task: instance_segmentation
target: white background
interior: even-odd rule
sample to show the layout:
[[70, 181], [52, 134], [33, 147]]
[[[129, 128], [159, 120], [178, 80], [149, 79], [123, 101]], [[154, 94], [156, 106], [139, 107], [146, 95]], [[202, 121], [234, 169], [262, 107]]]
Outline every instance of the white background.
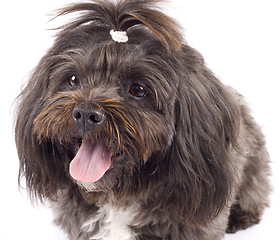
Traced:
[[[280, 79], [280, 2], [276, 0], [191, 0], [178, 0], [169, 2], [167, 12], [184, 26], [187, 42], [202, 53], [209, 68], [213, 70], [223, 83], [233, 86], [246, 97], [252, 109], [254, 116], [261, 125], [266, 136], [268, 149], [272, 160], [271, 166], [273, 173], [271, 180], [275, 190], [271, 196], [271, 207], [267, 209], [260, 224], [244, 231], [231, 235], [226, 235], [224, 240], [279, 240], [279, 232], [280, 196], [280, 163], [279, 159], [280, 109], [279, 85]], [[46, 29], [54, 27], [54, 23], [47, 23], [53, 17], [47, 14], [69, 2], [65, 0], [50, 0], [46, 1], [30, 0], [19, 0], [9, 1], [1, 1], [0, 28], [0, 78], [1, 96], [0, 125], [1, 129], [0, 190], [0, 240], [24, 239], [29, 240], [61, 240], [66, 239], [58, 229], [52, 225], [52, 213], [45, 208], [31, 205], [23, 189], [20, 194], [17, 184], [18, 162], [14, 140], [12, 123], [13, 111], [13, 102], [20, 90], [22, 83], [28, 79], [28, 75], [45, 52], [51, 45], [53, 32]], [[58, 21], [54, 21], [59, 25]]]

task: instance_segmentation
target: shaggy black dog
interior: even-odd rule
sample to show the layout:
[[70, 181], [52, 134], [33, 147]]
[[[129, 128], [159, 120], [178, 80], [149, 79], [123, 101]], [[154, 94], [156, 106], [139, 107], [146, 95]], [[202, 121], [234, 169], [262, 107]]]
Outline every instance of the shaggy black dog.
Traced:
[[54, 44], [41, 60], [21, 94], [16, 125], [16, 141], [20, 162], [20, 178], [25, 177], [32, 198], [49, 201], [55, 212], [55, 222], [74, 240], [81, 239], [148, 240], [161, 239], [184, 240], [220, 240], [225, 233], [244, 229], [259, 222], [263, 211], [268, 202], [268, 191], [269, 160], [263, 136], [250, 114], [241, 96], [232, 89], [223, 85], [205, 65], [202, 56], [183, 41], [178, 24], [158, 10], [155, 0], [122, 0], [117, 2], [93, 0], [89, 2], [71, 5], [61, 10], [59, 15], [77, 13], [74, 21], [61, 27]]

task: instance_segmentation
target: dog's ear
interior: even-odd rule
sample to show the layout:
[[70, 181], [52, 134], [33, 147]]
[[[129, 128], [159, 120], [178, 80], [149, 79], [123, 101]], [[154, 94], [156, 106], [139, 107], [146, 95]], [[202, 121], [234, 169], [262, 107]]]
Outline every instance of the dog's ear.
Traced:
[[220, 83], [205, 65], [203, 60], [199, 53], [189, 47], [185, 47], [183, 55], [183, 62], [184, 66], [180, 86], [178, 90], [178, 97], [175, 108], [176, 113], [176, 131], [168, 160], [169, 164], [169, 175], [172, 180], [171, 183], [177, 185], [182, 191], [178, 192], [174, 189], [174, 193], [178, 199], [176, 213], [184, 219], [186, 215], [189, 222], [204, 224], [215, 217], [226, 204], [231, 192], [233, 181], [233, 170], [230, 161], [230, 149], [237, 148], [236, 141], [239, 124], [239, 116], [237, 107], [225, 86]]
[[54, 142], [48, 141], [39, 141], [34, 133], [34, 120], [41, 111], [44, 99], [46, 96], [48, 87], [50, 63], [47, 56], [44, 56], [41, 61], [30, 78], [28, 83], [18, 98], [19, 104], [16, 117], [15, 136], [16, 142], [20, 163], [19, 182], [23, 176], [26, 178], [26, 185], [31, 195], [42, 200], [45, 198], [55, 198], [57, 191], [65, 181], [65, 174], [61, 174], [64, 170], [60, 155], [61, 153]]

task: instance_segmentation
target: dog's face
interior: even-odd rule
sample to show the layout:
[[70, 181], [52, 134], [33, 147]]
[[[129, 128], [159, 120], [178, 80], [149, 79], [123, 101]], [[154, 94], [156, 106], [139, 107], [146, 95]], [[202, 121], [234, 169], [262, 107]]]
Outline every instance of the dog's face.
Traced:
[[[112, 180], [120, 177], [125, 171], [129, 174], [147, 161], [153, 153], [166, 151], [171, 145], [175, 129], [175, 99], [179, 81], [175, 70], [180, 66], [175, 59], [168, 56], [168, 52], [162, 48], [162, 44], [151, 35], [147, 34], [147, 30], [128, 31], [129, 36], [133, 36], [142, 42], [139, 44], [121, 44], [110, 39], [109, 30], [103, 40], [97, 43], [91, 33], [85, 36], [84, 42], [80, 42], [80, 33], [90, 32], [91, 26], [87, 26], [67, 34], [58, 40], [54, 53], [44, 59], [50, 66], [49, 76], [44, 83], [47, 87], [42, 106], [38, 107], [32, 134], [36, 135], [39, 143], [50, 141], [54, 144], [60, 144], [70, 155], [71, 163], [66, 162], [65, 168], [70, 170], [70, 176], [82, 184], [87, 183], [86, 187], [101, 185], [107, 186]], [[72, 46], [64, 46], [70, 42]], [[129, 40], [133, 42], [133, 37]]]
[[[116, 5], [106, 1], [102, 3], [77, 4], [64, 9], [61, 14], [78, 11], [86, 11], [79, 19], [68, 25], [59, 33], [53, 46], [42, 59], [21, 95], [16, 128], [16, 138], [21, 167], [21, 174], [26, 177], [27, 185], [32, 193], [39, 198], [55, 198], [61, 189], [78, 185], [82, 193], [110, 192], [118, 198], [136, 197], [140, 194], [145, 195], [149, 191], [161, 192], [167, 197], [159, 200], [174, 209], [177, 215], [187, 216], [191, 219], [215, 215], [225, 204], [232, 182], [229, 159], [229, 149], [235, 145], [238, 114], [234, 103], [222, 85], [204, 65], [202, 57], [194, 50], [182, 42], [182, 38], [174, 21], [150, 7], [150, 1], [133, 1], [132, 5], [122, 1]], [[110, 34], [113, 27], [126, 32], [129, 41], [120, 43], [114, 40]], [[174, 204], [174, 196], [185, 202], [184, 206]], [[112, 16], [118, 11], [117, 19]], [[174, 190], [183, 189], [180, 193]]]

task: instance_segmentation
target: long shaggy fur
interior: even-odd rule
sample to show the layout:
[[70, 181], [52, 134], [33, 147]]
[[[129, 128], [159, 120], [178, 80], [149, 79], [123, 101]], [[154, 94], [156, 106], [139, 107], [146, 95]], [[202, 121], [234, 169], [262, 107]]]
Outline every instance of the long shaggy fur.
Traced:
[[[61, 27], [54, 44], [41, 60], [21, 94], [16, 123], [16, 141], [20, 163], [20, 178], [25, 177], [28, 189], [33, 198], [50, 201], [56, 214], [56, 223], [69, 234], [69, 239], [169, 239], [216, 240], [221, 239], [225, 232], [234, 232], [259, 222], [264, 208], [268, 205], [269, 179], [268, 157], [262, 133], [250, 115], [242, 96], [232, 89], [223, 85], [206, 66], [201, 55], [184, 42], [177, 24], [157, 9], [157, 0], [123, 0], [116, 2], [94, 0], [72, 5], [60, 10], [59, 15], [79, 13], [76, 20]], [[94, 183], [85, 183], [74, 180], [69, 173], [69, 165], [84, 138], [93, 143], [100, 141], [115, 152], [112, 158], [113, 165], [100, 180]], [[77, 109], [99, 109], [106, 117], [106, 121], [92, 129], [79, 129], [73, 119], [73, 112]], [[113, 41], [109, 33], [111, 29], [127, 32], [129, 40], [126, 44]], [[135, 83], [145, 87], [145, 96], [134, 97], [129, 90]], [[69, 84], [69, 79], [73, 76], [77, 77], [75, 84]]]

